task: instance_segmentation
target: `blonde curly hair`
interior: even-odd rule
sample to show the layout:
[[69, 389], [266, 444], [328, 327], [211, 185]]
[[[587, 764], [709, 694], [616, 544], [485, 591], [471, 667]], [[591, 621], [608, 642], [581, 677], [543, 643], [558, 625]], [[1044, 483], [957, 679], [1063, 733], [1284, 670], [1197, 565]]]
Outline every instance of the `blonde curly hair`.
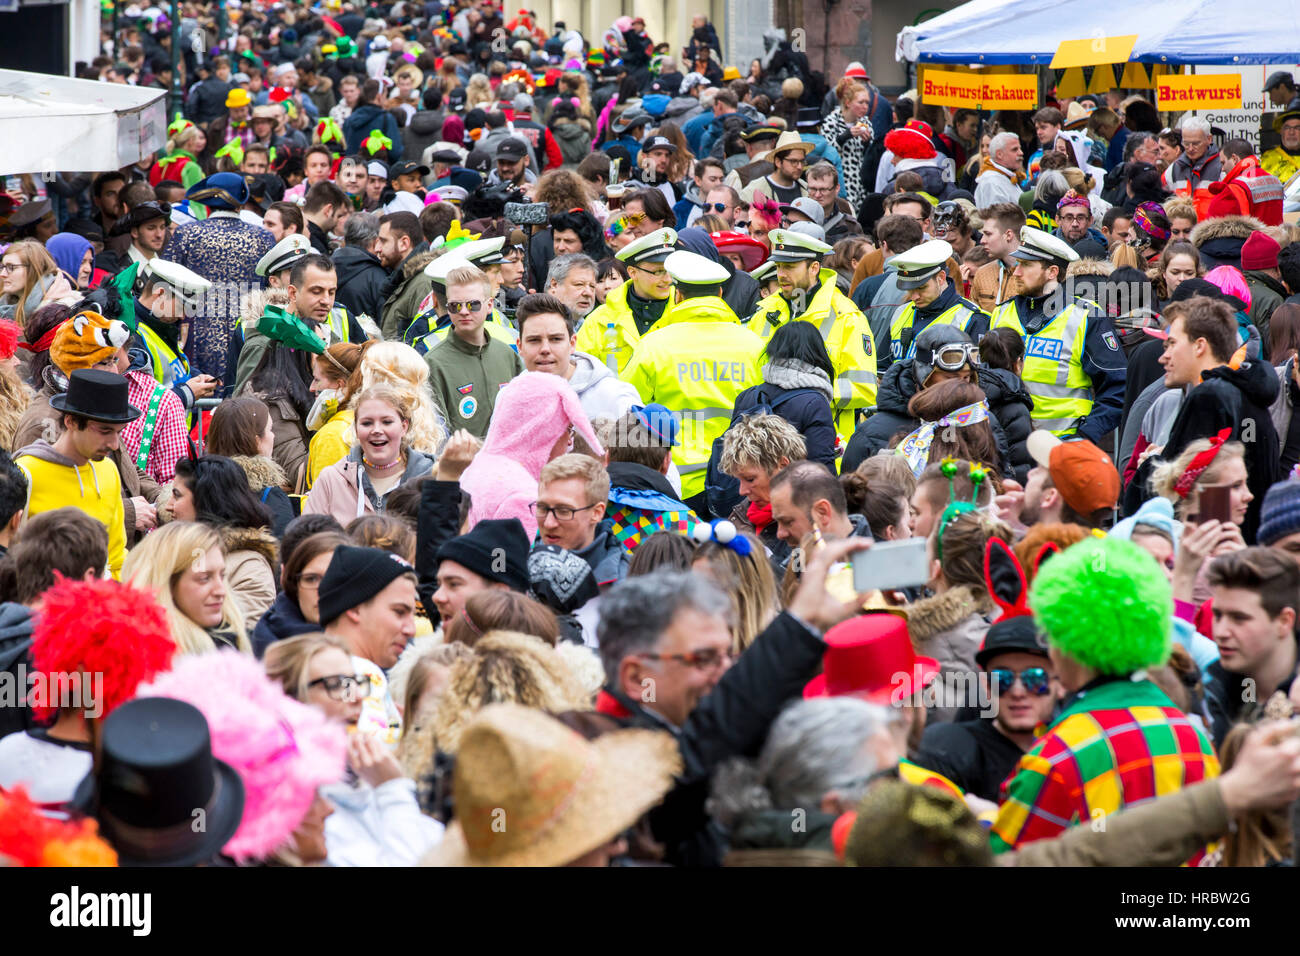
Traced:
[[478, 711], [492, 703], [516, 703], [550, 713], [591, 709], [591, 697], [559, 653], [539, 638], [511, 631], [492, 631], [475, 643], [472, 655], [453, 662], [447, 686], [441, 697], [432, 720], [420, 727], [404, 746], [404, 757], [408, 772], [418, 776], [430, 772], [437, 751], [454, 754], [458, 748], [462, 732]]
[[360, 373], [360, 392], [375, 386], [388, 386], [400, 396], [410, 410], [410, 427], [407, 434], [407, 444], [417, 451], [436, 456], [447, 438], [446, 428], [432, 401], [429, 383], [429, 369], [425, 361], [415, 349], [402, 342], [376, 342], [366, 349], [358, 366]]

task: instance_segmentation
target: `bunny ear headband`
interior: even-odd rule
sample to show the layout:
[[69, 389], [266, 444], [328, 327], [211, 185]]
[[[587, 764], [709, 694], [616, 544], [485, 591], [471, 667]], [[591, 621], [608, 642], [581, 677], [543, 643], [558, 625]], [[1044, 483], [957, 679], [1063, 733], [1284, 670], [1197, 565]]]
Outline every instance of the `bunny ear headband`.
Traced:
[[[984, 564], [984, 580], [990, 595], [1001, 611], [997, 621], [1033, 615], [1027, 604], [1029, 588], [1025, 572], [1019, 561], [1006, 542], [994, 536], [988, 540], [985, 551]], [[1058, 544], [1049, 541], [1044, 543], [1035, 556], [1034, 569], [1036, 575], [1047, 557], [1060, 551]]]

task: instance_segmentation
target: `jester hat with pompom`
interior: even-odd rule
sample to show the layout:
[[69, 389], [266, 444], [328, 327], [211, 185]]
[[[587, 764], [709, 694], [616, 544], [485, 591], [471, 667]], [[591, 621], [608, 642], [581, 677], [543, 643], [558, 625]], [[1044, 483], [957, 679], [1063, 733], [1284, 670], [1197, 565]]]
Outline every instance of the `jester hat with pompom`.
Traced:
[[1105, 675], [1124, 676], [1165, 662], [1170, 654], [1173, 613], [1172, 589], [1164, 573], [1147, 552], [1129, 542], [1111, 537], [1094, 537], [1078, 542], [1043, 564], [1031, 588], [1028, 604], [1049, 644], [1081, 664]]

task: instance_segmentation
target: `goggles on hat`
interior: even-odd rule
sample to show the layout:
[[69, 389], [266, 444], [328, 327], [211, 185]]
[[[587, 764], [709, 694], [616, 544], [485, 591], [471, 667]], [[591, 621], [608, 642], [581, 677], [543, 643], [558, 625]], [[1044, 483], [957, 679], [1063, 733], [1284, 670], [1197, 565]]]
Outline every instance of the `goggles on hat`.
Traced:
[[947, 371], [960, 371], [968, 364], [973, 362], [978, 353], [978, 347], [970, 343], [952, 343], [941, 346], [930, 353], [928, 360], [919, 350], [915, 355], [918, 360], [935, 368], [940, 368]]
[[1038, 666], [1027, 668], [1019, 672], [1006, 668], [994, 668], [989, 671], [990, 678], [995, 682], [999, 694], [1005, 694], [1011, 691], [1017, 681], [1021, 682], [1026, 691], [1037, 696], [1046, 695], [1050, 690], [1050, 679], [1045, 668]]

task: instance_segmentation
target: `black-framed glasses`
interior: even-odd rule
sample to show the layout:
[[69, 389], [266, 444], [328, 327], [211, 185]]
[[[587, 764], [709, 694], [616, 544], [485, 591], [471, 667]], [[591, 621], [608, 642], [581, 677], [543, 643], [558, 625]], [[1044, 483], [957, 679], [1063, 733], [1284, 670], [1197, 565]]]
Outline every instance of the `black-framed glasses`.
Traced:
[[330, 698], [339, 701], [349, 701], [368, 696], [372, 681], [370, 675], [330, 675], [313, 680], [308, 683], [308, 687], [322, 686]]
[[1050, 691], [1050, 678], [1045, 668], [1036, 666], [1017, 672], [1007, 668], [994, 668], [989, 671], [990, 678], [995, 681], [999, 694], [1009, 693], [1018, 679], [1028, 692], [1041, 697]]
[[710, 670], [732, 660], [733, 656], [730, 650], [721, 650], [712, 648], [677, 654], [642, 653], [635, 656], [647, 659], [661, 661], [673, 661], [700, 670]]
[[471, 312], [478, 312], [483, 306], [483, 300], [469, 300], [464, 302], [452, 301], [448, 301], [448, 309], [449, 313]]
[[535, 502], [529, 505], [530, 510], [540, 523], [545, 521], [546, 517], [552, 515], [560, 522], [566, 522], [572, 520], [577, 513], [594, 508], [599, 502], [580, 508], [574, 508], [566, 506], [552, 506], [539, 502]]

